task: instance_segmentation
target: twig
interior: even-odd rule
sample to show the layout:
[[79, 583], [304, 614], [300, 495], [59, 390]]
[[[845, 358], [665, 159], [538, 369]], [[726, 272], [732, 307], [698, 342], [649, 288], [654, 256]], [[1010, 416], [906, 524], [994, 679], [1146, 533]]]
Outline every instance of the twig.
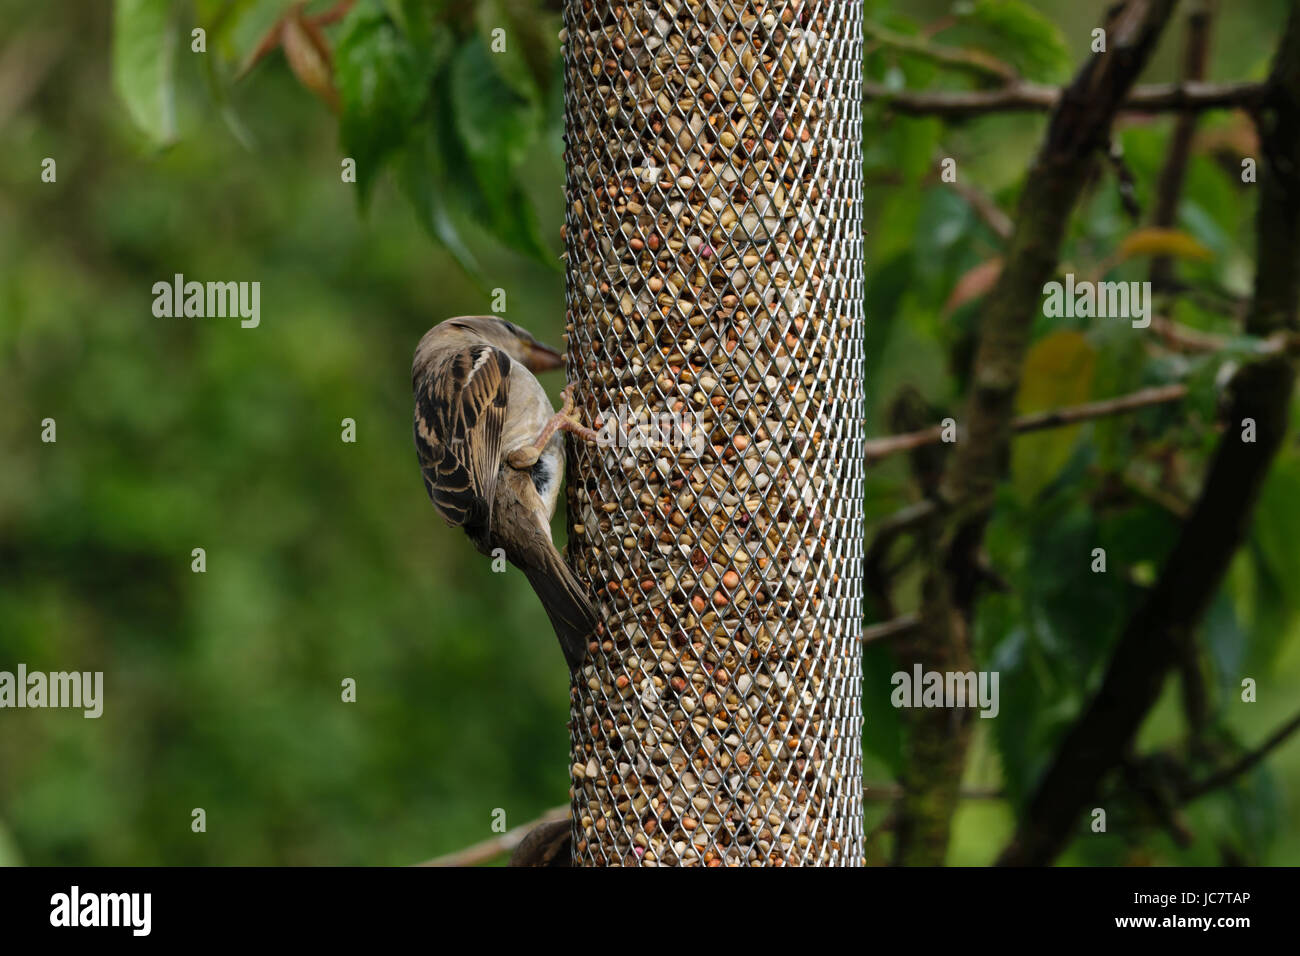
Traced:
[[1016, 419], [1013, 425], [1014, 432], [1023, 433], [1075, 424], [1081, 422], [1180, 400], [1187, 395], [1187, 386], [1179, 384], [1149, 388], [1121, 397], [1027, 415]]
[[1184, 352], [1214, 352], [1222, 350], [1228, 345], [1230, 340], [1226, 337], [1193, 329], [1162, 316], [1153, 316], [1150, 328], [1172, 347]]
[[[536, 819], [516, 827], [500, 835], [453, 852], [415, 865], [422, 867], [457, 867], [472, 866], [488, 862], [506, 853], [514, 851], [524, 837], [536, 828], [545, 824], [563, 821], [569, 817], [570, 809], [567, 804], [549, 810]], [[864, 783], [864, 800], [883, 802], [895, 800], [902, 794], [903, 788], [895, 782]], [[984, 788], [966, 788], [959, 793], [963, 799], [982, 800], [1002, 799], [1004, 795], [1000, 790]]]
[[[1187, 386], [1179, 384], [1149, 388], [1124, 396], [1021, 416], [1013, 421], [1011, 428], [1017, 434], [1077, 424], [1087, 421], [1180, 400], [1187, 395]], [[869, 464], [888, 456], [937, 442], [942, 438], [942, 426], [935, 426], [921, 431], [872, 439], [864, 442], [864, 457]]]
[[1122, 761], [1124, 781], [1160, 825], [1181, 848], [1189, 847], [1194, 841], [1194, 835], [1183, 815], [1179, 812], [1177, 800], [1165, 776], [1161, 773], [1162, 765], [1160, 761], [1145, 760], [1135, 758]]
[[[1183, 112], [1178, 116], [1156, 190], [1156, 201], [1152, 223], [1156, 228], [1170, 228], [1174, 226], [1198, 118], [1195, 112]], [[1189, 15], [1184, 55], [1182, 79], [1186, 82], [1199, 82], [1205, 79], [1209, 55], [1210, 31], [1217, 0], [1201, 0]], [[1152, 260], [1150, 272], [1151, 283], [1157, 288], [1165, 288], [1173, 277], [1173, 258], [1168, 256], [1157, 256]]]
[[936, 426], [920, 431], [867, 440], [864, 445], [864, 459], [869, 464], [891, 455], [938, 442], [942, 436], [943, 426]]
[[[966, 202], [991, 231], [1004, 241], [1009, 240], [1014, 230], [1014, 225], [1011, 219], [997, 204], [993, 199], [977, 187], [961, 181], [950, 183], [943, 183]], [[932, 172], [932, 179], [938, 179], [939, 168], [937, 165]]]
[[[866, 83], [863, 87], [863, 100], [884, 102], [894, 111], [909, 115], [957, 118], [1004, 112], [1047, 112], [1057, 107], [1063, 88], [1027, 82], [1018, 82], [997, 89], [968, 91], [894, 90], [879, 84]], [[1267, 96], [1267, 84], [1251, 82], [1205, 83], [1185, 82], [1139, 86], [1119, 105], [1118, 111], [1128, 113], [1195, 112], [1213, 109], [1238, 109], [1254, 111], [1263, 106]]]
[[928, 499], [910, 504], [885, 518], [872, 527], [878, 539], [886, 535], [893, 535], [916, 527], [922, 520], [933, 512], [935, 508], [934, 503]]
[[[1213, 352], [1222, 351], [1233, 346], [1234, 341], [1229, 337], [1193, 329], [1162, 316], [1153, 316], [1150, 329], [1159, 335], [1170, 346], [1184, 352]], [[1300, 355], [1300, 334], [1280, 329], [1267, 337], [1253, 342], [1247, 351], [1258, 356], [1283, 354]]]
[[1159, 507], [1164, 509], [1180, 521], [1185, 519], [1190, 511], [1190, 504], [1172, 492], [1156, 484], [1150, 483], [1127, 470], [1120, 474], [1124, 486]]
[[[904, 795], [905, 787], [898, 783], [868, 783], [864, 785], [864, 799], [870, 801], [878, 801], [895, 800]], [[995, 800], [1002, 799], [1006, 796], [1001, 790], [989, 788], [959, 788], [958, 795], [961, 799], [984, 800]]]
[[914, 631], [920, 624], [920, 616], [914, 613], [910, 613], [895, 618], [891, 620], [864, 627], [859, 641], [864, 646], [871, 643], [897, 637]]
[[1226, 768], [1191, 786], [1181, 796], [1181, 803], [1189, 802], [1227, 785], [1259, 764], [1267, 755], [1278, 747], [1300, 728], [1300, 713], [1297, 713], [1270, 736], [1265, 743]]
[[540, 825], [564, 820], [569, 816], [570, 808], [566, 805], [547, 810], [543, 815], [525, 824], [515, 827], [500, 835], [451, 853], [416, 864], [422, 867], [450, 867], [473, 866], [490, 861], [503, 854], [513, 851], [528, 833]]
[[979, 78], [990, 78], [1004, 82], [1018, 80], [1018, 75], [1013, 67], [981, 51], [934, 45], [923, 38], [897, 33], [867, 20], [863, 25], [864, 33], [881, 44], [973, 75]]

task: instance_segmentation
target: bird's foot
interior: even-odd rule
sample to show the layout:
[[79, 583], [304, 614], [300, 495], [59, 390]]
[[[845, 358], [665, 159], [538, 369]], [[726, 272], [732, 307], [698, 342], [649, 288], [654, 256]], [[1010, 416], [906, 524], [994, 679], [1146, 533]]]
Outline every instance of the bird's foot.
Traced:
[[566, 417], [573, 417], [576, 407], [576, 401], [574, 397], [574, 392], [576, 388], [576, 383], [572, 383], [567, 385], [562, 391], [563, 405], [560, 414]]
[[570, 383], [562, 392], [563, 404], [561, 410], [553, 415], [541, 432], [534, 445], [537, 449], [543, 448], [557, 430], [570, 432], [590, 442], [599, 443], [599, 432], [583, 426], [576, 412], [576, 404], [573, 393], [576, 386]]
[[585, 427], [577, 413], [576, 404], [574, 397], [575, 384], [570, 384], [565, 387], [562, 394], [564, 400], [563, 407], [556, 417], [564, 419], [557, 427], [575, 434], [590, 442], [599, 443], [599, 433], [592, 429]]

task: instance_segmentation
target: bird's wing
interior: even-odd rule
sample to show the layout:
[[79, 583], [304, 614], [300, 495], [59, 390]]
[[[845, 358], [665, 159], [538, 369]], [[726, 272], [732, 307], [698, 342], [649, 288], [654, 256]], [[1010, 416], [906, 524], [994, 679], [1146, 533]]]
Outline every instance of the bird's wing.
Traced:
[[480, 342], [454, 352], [445, 360], [432, 366], [415, 389], [415, 440], [426, 488], [436, 508], [450, 525], [461, 526], [476, 539], [489, 531], [501, 451], [501, 442], [508, 401], [510, 359], [505, 352]]

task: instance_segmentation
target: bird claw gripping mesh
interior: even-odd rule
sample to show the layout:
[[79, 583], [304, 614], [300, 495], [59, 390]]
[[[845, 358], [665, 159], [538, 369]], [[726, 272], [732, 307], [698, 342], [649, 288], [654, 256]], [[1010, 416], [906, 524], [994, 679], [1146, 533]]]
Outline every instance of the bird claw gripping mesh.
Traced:
[[581, 865], [858, 865], [862, 863], [860, 658], [862, 497], [861, 3], [840, 0], [629, 2], [570, 0], [565, 7], [568, 365], [584, 418], [605, 430], [602, 445], [569, 440], [569, 558], [599, 600], [603, 627], [571, 690], [574, 863]]

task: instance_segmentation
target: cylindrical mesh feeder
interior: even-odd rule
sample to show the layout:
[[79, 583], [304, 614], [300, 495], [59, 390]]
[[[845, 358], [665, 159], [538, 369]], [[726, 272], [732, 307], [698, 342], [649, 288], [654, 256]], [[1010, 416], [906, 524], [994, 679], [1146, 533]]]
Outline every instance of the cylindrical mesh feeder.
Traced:
[[860, 662], [862, 521], [861, 3], [838, 0], [629, 2], [568, 1], [565, 6], [568, 355], [583, 418], [604, 428], [614, 447], [569, 440], [569, 561], [599, 599], [604, 628], [597, 648], [575, 679], [572, 702], [573, 855], [577, 865], [858, 865], [862, 863]]

